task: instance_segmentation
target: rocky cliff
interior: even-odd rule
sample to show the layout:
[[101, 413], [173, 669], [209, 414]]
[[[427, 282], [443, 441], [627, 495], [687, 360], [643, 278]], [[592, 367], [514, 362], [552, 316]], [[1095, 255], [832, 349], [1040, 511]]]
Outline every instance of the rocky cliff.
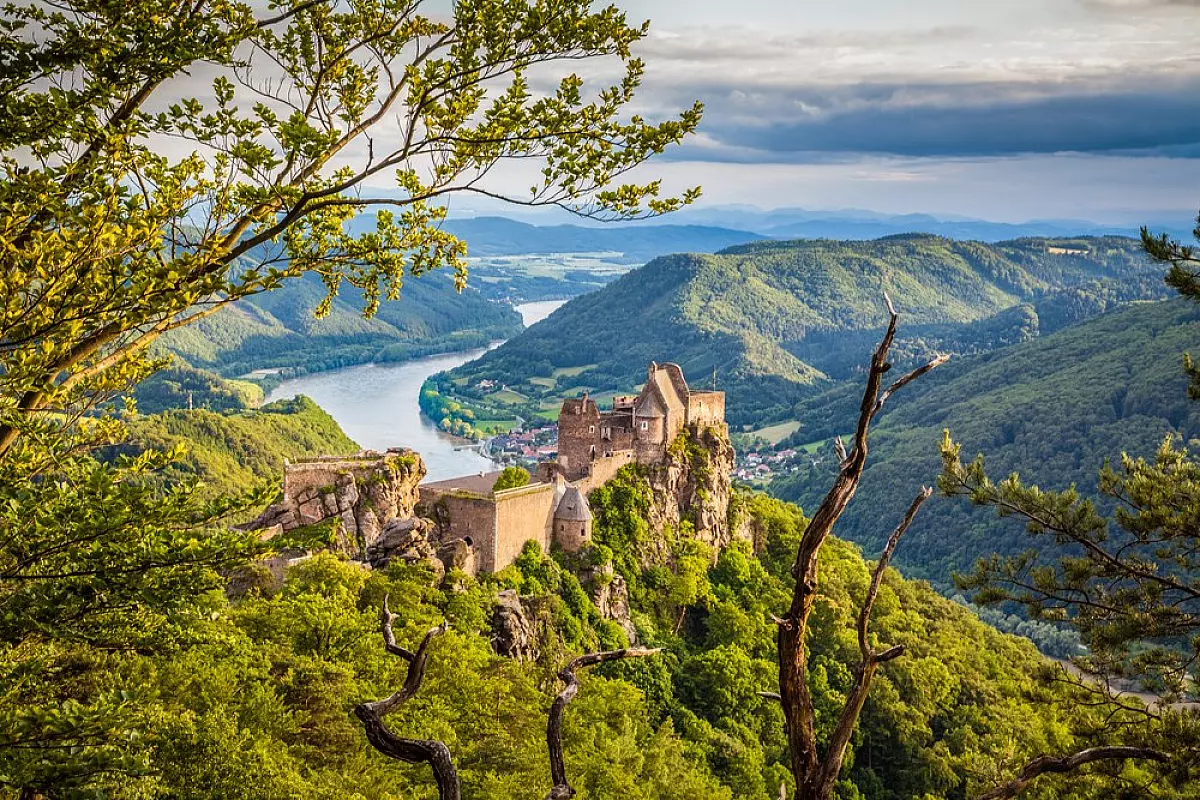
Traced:
[[728, 546], [741, 532], [730, 529], [729, 514], [732, 489], [730, 476], [734, 466], [735, 453], [725, 427], [690, 426], [671, 444], [664, 462], [646, 467], [646, 477], [652, 493], [647, 519], [653, 529], [660, 531], [670, 526], [678, 530], [682, 522], [689, 521], [694, 528], [694, 537], [718, 551]]
[[[399, 523], [413, 518], [418, 496], [417, 488], [427, 471], [419, 455], [408, 449], [394, 449], [382, 454], [368, 451], [351, 458], [321, 458], [286, 466], [282, 498], [246, 527], [266, 531], [269, 537], [337, 518], [340, 523], [335, 549], [363, 560], [370, 553], [380, 558], [385, 537], [385, 533]], [[425, 525], [407, 525], [405, 533], [415, 528], [425, 533]]]

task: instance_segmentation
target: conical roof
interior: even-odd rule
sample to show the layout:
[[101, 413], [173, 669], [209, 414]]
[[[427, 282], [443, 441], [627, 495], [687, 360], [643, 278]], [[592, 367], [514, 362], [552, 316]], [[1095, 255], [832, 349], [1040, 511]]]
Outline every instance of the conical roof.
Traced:
[[568, 486], [555, 511], [555, 519], [567, 521], [590, 521], [592, 517], [587, 501], [583, 494], [575, 486]]

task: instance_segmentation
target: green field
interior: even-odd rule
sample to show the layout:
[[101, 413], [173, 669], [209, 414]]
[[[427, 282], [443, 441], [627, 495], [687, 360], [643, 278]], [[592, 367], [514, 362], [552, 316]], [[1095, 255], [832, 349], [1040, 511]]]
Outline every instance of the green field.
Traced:
[[564, 377], [574, 377], [588, 370], [596, 367], [596, 364], [583, 365], [583, 366], [560, 368], [554, 370], [553, 377], [557, 379]]
[[508, 405], [517, 405], [525, 403], [530, 399], [510, 389], [504, 389], [486, 396], [488, 399]]
[[796, 432], [801, 426], [800, 421], [789, 421], [750, 432], [749, 436], [763, 439], [774, 445]]

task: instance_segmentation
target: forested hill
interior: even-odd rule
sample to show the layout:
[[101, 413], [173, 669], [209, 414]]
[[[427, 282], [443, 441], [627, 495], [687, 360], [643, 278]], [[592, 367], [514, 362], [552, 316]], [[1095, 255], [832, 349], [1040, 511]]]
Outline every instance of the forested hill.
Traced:
[[[940, 470], [938, 447], [945, 428], [962, 444], [964, 460], [984, 452], [991, 474], [998, 479], [1016, 470], [1027, 481], [1048, 489], [1065, 489], [1076, 483], [1083, 494], [1092, 494], [1105, 458], [1117, 466], [1122, 453], [1150, 456], [1169, 432], [1187, 442], [1200, 437], [1200, 408], [1187, 398], [1187, 381], [1181, 370], [1181, 354], [1200, 343], [1200, 309], [1182, 300], [1132, 305], [1042, 339], [981, 356], [951, 362], [897, 396], [874, 433], [870, 461], [854, 503], [838, 523], [838, 534], [861, 544], [867, 553], [878, 552], [889, 531], [880, 523], [901, 513], [919, 484], [932, 485]], [[895, 561], [907, 574], [946, 584], [952, 571], [968, 569], [977, 558], [993, 552], [1021, 553], [1030, 543], [1021, 523], [969, 505], [937, 498], [929, 502], [897, 553]], [[800, 405], [797, 418], [803, 424], [793, 443], [820, 441], [849, 429], [855, 418], [859, 388], [849, 383]], [[829, 486], [836, 460], [829, 445], [817, 450], [818, 464], [807, 473], [771, 484], [773, 493], [811, 508]]]
[[1036, 304], [1042, 316], [1058, 325], [1093, 315], [1118, 300], [1166, 296], [1158, 269], [1147, 264], [1136, 241], [1118, 237], [1069, 240], [1028, 239], [992, 245], [915, 235], [856, 242], [817, 240], [750, 243], [710, 255], [676, 255], [656, 259], [597, 292], [574, 300], [543, 322], [451, 376], [462, 387], [484, 378], [497, 380], [524, 395], [542, 401], [584, 389], [625, 391], [640, 383], [648, 360], [679, 362], [691, 380], [707, 385], [715, 370], [719, 387], [729, 392], [729, 420], [738, 426], [788, 417], [793, 405], [859, 366], [885, 316], [883, 292], [889, 293], [904, 316], [906, 330], [919, 336], [901, 343], [900, 354], [916, 357], [933, 348], [972, 353], [1038, 334], [1022, 315], [985, 320], [1025, 302]]
[[486, 300], [472, 287], [456, 293], [450, 272], [436, 272], [406, 281], [399, 301], [382, 303], [377, 314], [371, 319], [362, 318], [362, 298], [354, 289], [343, 288], [327, 317], [317, 320], [313, 312], [325, 295], [325, 286], [313, 275], [291, 281], [278, 290], [246, 298], [198, 323], [172, 332], [165, 339], [165, 347], [191, 364], [231, 377], [260, 368], [288, 368], [303, 372], [373, 361], [396, 361], [433, 353], [472, 348], [514, 334], [522, 328], [520, 316], [511, 306]]
[[187, 452], [165, 473], [168, 480], [195, 477], [203, 481], [212, 496], [233, 495], [262, 483], [277, 484], [282, 477], [284, 460], [323, 455], [347, 455], [358, 451], [358, 445], [347, 437], [335, 420], [306, 396], [277, 401], [257, 410], [224, 414], [198, 408], [192, 411], [174, 410], [138, 418], [130, 424], [130, 443], [124, 449], [128, 452], [148, 448], [165, 450], [183, 444]]

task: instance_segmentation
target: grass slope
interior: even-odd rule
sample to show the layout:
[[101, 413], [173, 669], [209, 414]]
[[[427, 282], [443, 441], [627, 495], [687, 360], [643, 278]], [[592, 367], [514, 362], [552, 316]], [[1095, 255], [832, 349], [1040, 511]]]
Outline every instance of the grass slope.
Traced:
[[[1181, 354], [1200, 341], [1200, 309], [1181, 300], [1136, 304], [1032, 342], [951, 363], [894, 398], [876, 430], [869, 463], [856, 499], [838, 525], [838, 534], [862, 545], [869, 554], [877, 551], [921, 483], [932, 484], [940, 469], [938, 447], [944, 428], [964, 444], [964, 458], [983, 451], [995, 478], [1017, 471], [1026, 480], [1049, 489], [1062, 489], [1074, 484], [1091, 493], [1103, 461], [1122, 454], [1149, 456], [1168, 433], [1190, 441], [1200, 435], [1200, 409], [1186, 398], [1187, 382], [1181, 371]], [[945, 584], [953, 570], [965, 570], [978, 558], [993, 552], [1016, 553], [1028, 546], [1021, 524], [959, 502], [936, 498], [925, 508], [894, 559], [907, 574]], [[861, 387], [848, 383], [799, 406], [802, 429], [789, 440], [794, 444], [825, 439], [852, 426]], [[818, 455], [821, 461], [806, 474], [773, 483], [771, 493], [812, 508], [829, 485], [836, 460], [828, 446]]]

